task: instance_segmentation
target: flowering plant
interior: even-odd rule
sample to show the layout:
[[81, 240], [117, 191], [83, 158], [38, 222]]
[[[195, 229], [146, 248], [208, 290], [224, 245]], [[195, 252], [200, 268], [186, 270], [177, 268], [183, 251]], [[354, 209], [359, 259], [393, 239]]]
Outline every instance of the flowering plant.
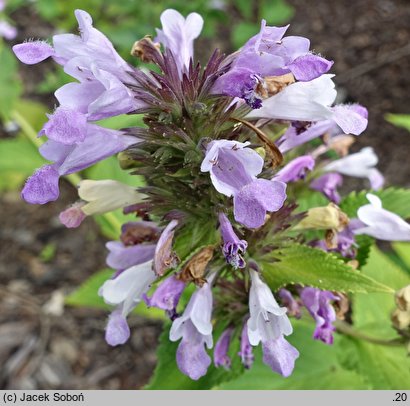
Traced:
[[[81, 35], [55, 34], [52, 45], [42, 41], [29, 41], [12, 47], [21, 62], [34, 65], [50, 57], [76, 80], [58, 89], [55, 94], [59, 104], [38, 135], [48, 137], [39, 152], [49, 163], [38, 169], [26, 182], [21, 196], [31, 204], [45, 204], [59, 198], [59, 178], [81, 171], [106, 158], [117, 154], [122, 169], [144, 180], [128, 186], [115, 179], [81, 181], [78, 186], [79, 200], [60, 214], [60, 220], [66, 227], [78, 227], [86, 217], [121, 208], [134, 219], [122, 225], [119, 241], [107, 242], [107, 263], [115, 272], [99, 289], [99, 294], [113, 309], [107, 321], [105, 337], [110, 346], [122, 345], [131, 337], [127, 317], [139, 303], [164, 310], [172, 325], [166, 327], [170, 342], [178, 342], [176, 360], [179, 370], [194, 381], [206, 375], [212, 361], [216, 369], [252, 368], [255, 347], [261, 345], [264, 363], [283, 377], [291, 375], [301, 350], [287, 341], [293, 330], [290, 318], [313, 318], [316, 325], [312, 338], [332, 345], [336, 328], [348, 334], [349, 323], [339, 321], [351, 316], [350, 293], [394, 293], [393, 288], [362, 273], [372, 239], [410, 242], [410, 225], [400, 216], [409, 217], [396, 193], [381, 189], [385, 180], [376, 167], [378, 159], [371, 147], [349, 155], [349, 147], [366, 128], [368, 120], [367, 109], [359, 104], [335, 104], [337, 94], [330, 70], [333, 62], [312, 52], [307, 38], [285, 35], [288, 27], [270, 27], [262, 20], [260, 31], [228, 57], [215, 50], [204, 68], [194, 60], [193, 46], [203, 27], [202, 17], [194, 12], [185, 18], [174, 10], [164, 10], [156, 38], [146, 37], [134, 43], [131, 53], [150, 65], [150, 69], [132, 67], [117, 54], [110, 41], [92, 25], [91, 15], [81, 10], [75, 11]], [[410, 312], [409, 286], [397, 293], [398, 306], [393, 316], [397, 343], [404, 344], [409, 340]], [[100, 120], [124, 114], [143, 116], [143, 126], [113, 129], [102, 127]], [[373, 192], [354, 194], [342, 198], [339, 191], [345, 176], [366, 179]], [[213, 349], [213, 362], [208, 350]]]

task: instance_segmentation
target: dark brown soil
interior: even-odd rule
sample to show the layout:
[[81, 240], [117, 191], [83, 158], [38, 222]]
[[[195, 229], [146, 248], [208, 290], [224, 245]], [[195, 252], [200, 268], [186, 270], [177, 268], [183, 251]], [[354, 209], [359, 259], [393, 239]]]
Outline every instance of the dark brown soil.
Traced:
[[[63, 184], [61, 198], [58, 202], [41, 207], [24, 204], [17, 193], [9, 193], [0, 197], [0, 365], [0, 388], [69, 389], [131, 389], [140, 387], [147, 382], [156, 362], [155, 349], [161, 325], [134, 316], [130, 318], [133, 333], [129, 343], [119, 348], [109, 348], [103, 340], [106, 311], [61, 307], [61, 295], [69, 293], [95, 272], [104, 267], [106, 253], [102, 237], [92, 219], [88, 219], [79, 229], [67, 230], [59, 224], [57, 214], [77, 197], [69, 185]], [[371, 144], [380, 157], [380, 166], [389, 183], [410, 187], [410, 167], [408, 157], [410, 149], [410, 134], [387, 123], [383, 118], [386, 113], [410, 113], [410, 48], [410, 3], [406, 0], [337, 0], [288, 0], [297, 10], [289, 33], [310, 37], [313, 49], [335, 61], [334, 70], [344, 101], [357, 101], [368, 107], [370, 114], [369, 128], [365, 134], [359, 137], [355, 149]], [[48, 37], [52, 28], [25, 10], [15, 12], [21, 40], [27, 37]], [[26, 96], [36, 98], [33, 84], [39, 81], [46, 69], [52, 69], [50, 64], [42, 64], [37, 67], [20, 67], [26, 86]], [[40, 253], [51, 244], [57, 250], [50, 260], [40, 260]], [[54, 103], [52, 95], [39, 98], [52, 108]]]

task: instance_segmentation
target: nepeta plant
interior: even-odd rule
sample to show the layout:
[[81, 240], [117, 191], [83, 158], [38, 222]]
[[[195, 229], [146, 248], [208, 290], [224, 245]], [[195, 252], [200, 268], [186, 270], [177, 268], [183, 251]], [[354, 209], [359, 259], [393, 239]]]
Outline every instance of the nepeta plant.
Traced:
[[[138, 221], [123, 224], [120, 241], [109, 241], [107, 263], [116, 273], [101, 286], [99, 293], [113, 308], [106, 327], [106, 342], [113, 346], [125, 343], [131, 334], [126, 319], [139, 302], [164, 310], [172, 322], [168, 338], [179, 342], [176, 356], [179, 369], [195, 381], [205, 375], [212, 361], [207, 349], [213, 349], [214, 366], [229, 369], [232, 362], [229, 348], [240, 340], [239, 357], [246, 369], [253, 364], [253, 347], [261, 344], [264, 362], [283, 377], [291, 374], [300, 352], [286, 340], [293, 330], [288, 316], [311, 316], [316, 324], [313, 338], [332, 345], [337, 310], [346, 310], [346, 293], [353, 291], [389, 291], [386, 287], [359, 273], [360, 234], [383, 240], [410, 240], [410, 225], [397, 215], [383, 208], [381, 201], [375, 194], [367, 194], [369, 203], [359, 208], [352, 219], [337, 205], [342, 201], [337, 189], [343, 183], [343, 176], [366, 178], [375, 191], [383, 185], [383, 177], [376, 168], [377, 158], [371, 147], [349, 155], [349, 147], [367, 126], [367, 110], [358, 104], [334, 105], [336, 92], [330, 69], [333, 63], [310, 51], [310, 42], [304, 37], [284, 36], [288, 27], [270, 27], [262, 20], [261, 30], [235, 53], [224, 57], [217, 49], [203, 68], [194, 61], [193, 44], [201, 31], [204, 20], [195, 12], [184, 18], [174, 10], [164, 10], [156, 38], [146, 37], [133, 45], [132, 53], [143, 61], [156, 64], [157, 70], [139, 69], [129, 65], [117, 54], [109, 40], [93, 26], [91, 17], [84, 11], [76, 10], [81, 35], [65, 34], [53, 36], [53, 46], [44, 41], [33, 41], [14, 46], [15, 55], [26, 64], [38, 63], [50, 57], [76, 80], [58, 89], [55, 94], [59, 104], [39, 134], [49, 139], [39, 148], [42, 156], [50, 162], [36, 171], [25, 184], [22, 195], [28, 203], [44, 204], [59, 198], [59, 177], [79, 171], [120, 152], [120, 162], [124, 170], [143, 177], [145, 185], [136, 189], [112, 179], [100, 181], [82, 180], [78, 190], [80, 199], [59, 216], [66, 227], [78, 227], [86, 216], [123, 208], [125, 213], [137, 215]], [[142, 114], [145, 126], [113, 130], [102, 127], [97, 121], [122, 114]], [[329, 203], [303, 212], [297, 207], [319, 191]]]

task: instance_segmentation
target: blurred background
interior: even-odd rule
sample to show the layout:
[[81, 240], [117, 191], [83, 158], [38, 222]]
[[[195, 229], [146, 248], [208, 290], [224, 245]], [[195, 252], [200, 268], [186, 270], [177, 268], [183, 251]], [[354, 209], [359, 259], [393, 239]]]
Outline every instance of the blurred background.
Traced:
[[[369, 109], [369, 127], [352, 148], [357, 150], [366, 145], [373, 146], [380, 159], [379, 169], [385, 174], [387, 184], [410, 187], [410, 75], [410, 2], [406, 0], [273, 0], [202, 0], [148, 1], [118, 0], [110, 2], [99, 0], [9, 0], [0, 15], [0, 28], [5, 21], [17, 30], [16, 37], [6, 34], [0, 42], [0, 363], [0, 388], [51, 389], [128, 389], [139, 388], [146, 384], [156, 364], [155, 351], [161, 329], [161, 320], [145, 318], [137, 314], [130, 317], [132, 336], [127, 344], [119, 348], [109, 348], [103, 339], [107, 312], [97, 297], [95, 287], [110, 274], [105, 268], [105, 242], [116, 237], [116, 230], [101, 219], [87, 219], [79, 229], [67, 230], [59, 222], [57, 214], [77, 199], [75, 188], [62, 180], [60, 200], [44, 206], [32, 206], [21, 201], [19, 193], [25, 178], [43, 163], [32, 140], [45, 122], [45, 113], [53, 110], [56, 104], [53, 92], [70, 79], [50, 60], [34, 66], [19, 64], [9, 47], [28, 38], [49, 39], [56, 33], [77, 31], [73, 10], [81, 7], [92, 14], [95, 26], [109, 37], [121, 55], [133, 64], [138, 64], [129, 54], [133, 42], [147, 34], [155, 35], [154, 27], [160, 27], [159, 16], [165, 8], [174, 8], [184, 14], [197, 11], [206, 19], [203, 34], [196, 44], [196, 57], [204, 62], [216, 46], [229, 54], [259, 31], [260, 19], [265, 18], [269, 25], [291, 24], [288, 34], [305, 36], [311, 40], [311, 49], [336, 62], [332, 69], [342, 102], [359, 102]], [[117, 162], [113, 158], [84, 174], [89, 178], [100, 179], [119, 175]], [[134, 124], [126, 117], [108, 124], [116, 127]], [[78, 293], [77, 288], [92, 276], [91, 280]]]

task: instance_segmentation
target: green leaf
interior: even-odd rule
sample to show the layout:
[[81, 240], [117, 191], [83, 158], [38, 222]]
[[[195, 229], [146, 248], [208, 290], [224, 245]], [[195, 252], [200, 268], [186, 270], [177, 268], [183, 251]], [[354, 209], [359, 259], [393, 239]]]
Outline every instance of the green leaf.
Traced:
[[295, 346], [300, 353], [300, 357], [296, 360], [294, 372], [290, 377], [285, 378], [275, 373], [267, 366], [262, 363], [260, 346], [254, 349], [255, 355], [255, 362], [251, 369], [245, 371], [243, 375], [236, 379], [218, 386], [218, 389], [231, 390], [300, 390], [339, 389], [368, 389], [369, 387], [360, 376], [356, 372], [347, 370], [340, 365], [335, 349], [339, 344], [341, 337], [336, 334], [334, 346], [327, 346], [319, 341], [313, 340], [313, 323], [307, 323], [303, 321], [292, 320], [292, 324], [294, 328], [293, 334], [287, 338], [291, 344]]
[[396, 242], [392, 244], [394, 250], [399, 257], [407, 271], [408, 272], [410, 272], [410, 243], [408, 242]]
[[[112, 309], [112, 306], [107, 305], [98, 294], [98, 290], [102, 286], [104, 282], [112, 277], [113, 273], [113, 269], [105, 269], [96, 273], [88, 279], [77, 289], [66, 297], [65, 300], [66, 304], [71, 306], [107, 309], [107, 310]], [[144, 302], [141, 302], [135, 309], [133, 313], [149, 318], [163, 320], [165, 319], [163, 310], [155, 308], [148, 308]]]
[[273, 291], [288, 284], [297, 284], [316, 287], [325, 290], [330, 290], [344, 292], [392, 292], [392, 289], [384, 285], [353, 269], [335, 256], [321, 250], [298, 244], [291, 245], [274, 251], [266, 256], [258, 263], [262, 268], [264, 278]]
[[351, 218], [357, 217], [357, 210], [362, 206], [369, 203], [366, 197], [367, 192], [377, 195], [382, 200], [383, 208], [393, 212], [404, 218], [410, 217], [410, 189], [395, 188], [391, 187], [391, 188], [375, 191], [368, 192], [370, 191], [353, 192], [343, 199], [339, 207]]
[[364, 381], [368, 383], [372, 389], [397, 390], [410, 389], [410, 360], [406, 355], [405, 347], [395, 348], [372, 344], [367, 342], [345, 337], [344, 341], [343, 351], [348, 351], [350, 356], [349, 363], [352, 369], [359, 373]]
[[386, 114], [385, 119], [389, 122], [398, 127], [406, 128], [409, 132], [410, 130], [410, 115], [408, 114]]
[[[158, 362], [153, 375], [149, 383], [145, 388], [151, 390], [201, 390], [210, 389], [217, 385], [234, 378], [243, 373], [243, 368], [241, 364], [240, 359], [237, 355], [239, 348], [239, 339], [232, 340], [229, 352], [232, 362], [231, 370], [228, 371], [223, 368], [216, 368], [212, 363], [208, 369], [207, 374], [203, 377], [196, 381], [192, 380], [180, 372], [176, 363], [176, 352], [179, 342], [171, 342], [169, 339], [169, 324], [168, 324], [161, 335], [157, 353]], [[215, 343], [219, 335], [222, 331], [220, 330], [213, 333]]]
[[[389, 295], [377, 293], [370, 294], [372, 295], [358, 294], [353, 295], [353, 320], [355, 328], [381, 338], [393, 338], [397, 337], [396, 331], [391, 327], [390, 314], [395, 307], [394, 294]], [[410, 276], [392, 261], [377, 248], [373, 246], [366, 265], [362, 270], [363, 274], [381, 283], [386, 283], [395, 290], [397, 290], [410, 283]]]

